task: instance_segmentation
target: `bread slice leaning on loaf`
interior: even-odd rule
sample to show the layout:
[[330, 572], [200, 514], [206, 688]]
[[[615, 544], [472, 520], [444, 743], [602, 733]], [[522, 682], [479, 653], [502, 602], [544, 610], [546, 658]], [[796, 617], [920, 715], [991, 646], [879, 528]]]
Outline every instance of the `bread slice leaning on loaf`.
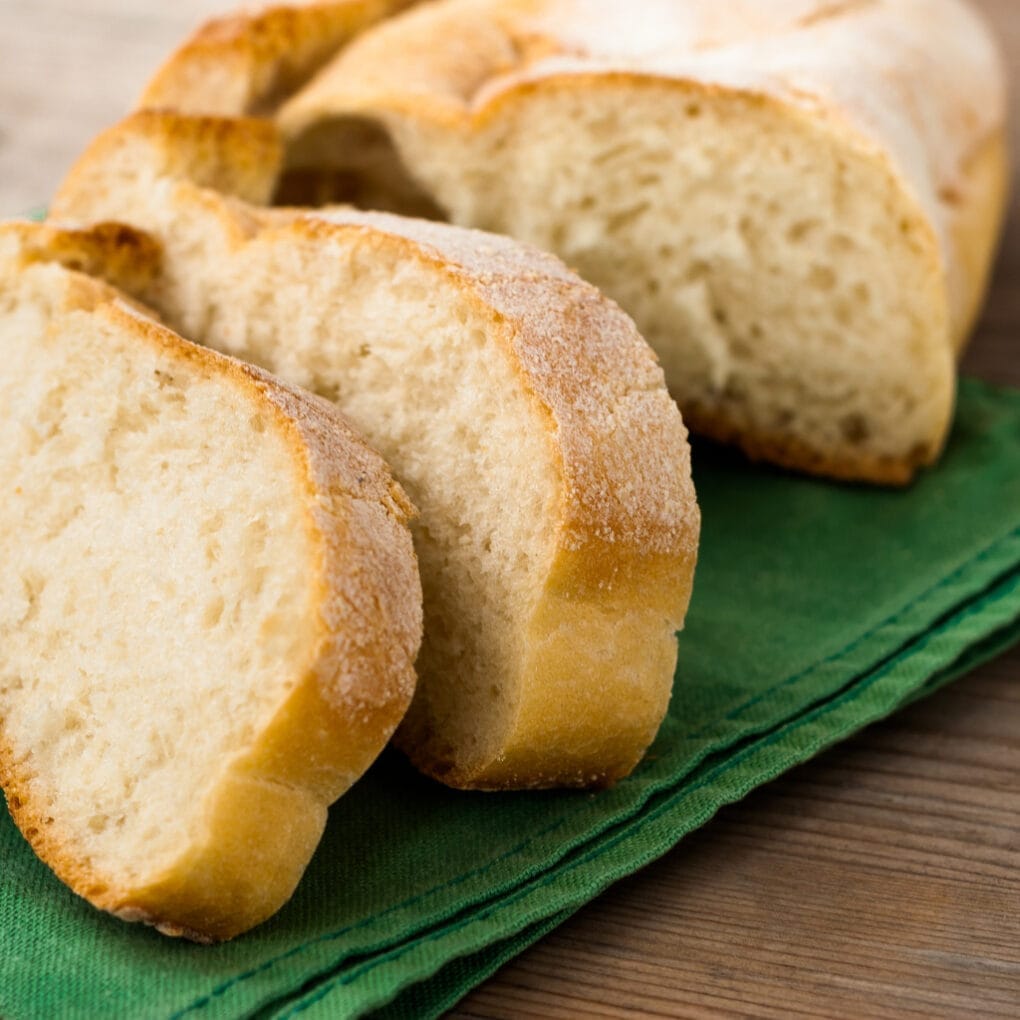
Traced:
[[[287, 167], [277, 195], [288, 202], [351, 201], [509, 234], [554, 252], [625, 308], [662, 359], [668, 384], [692, 429], [742, 446], [750, 455], [826, 476], [901, 484], [940, 453], [952, 415], [956, 360], [979, 310], [1002, 217], [1006, 187], [1005, 78], [1000, 56], [980, 18], [961, 0], [781, 0], [710, 3], [699, 0], [437, 0], [383, 21], [353, 39], [303, 88], [231, 110], [274, 117], [287, 139]], [[171, 99], [184, 112], [205, 112], [217, 94], [196, 74]], [[167, 105], [167, 83], [184, 77], [186, 60], [172, 58], [142, 102]]]
[[270, 210], [239, 201], [265, 203], [274, 189], [280, 152], [272, 126], [263, 122], [142, 113], [102, 135], [76, 165], [54, 201], [54, 216], [83, 221], [117, 218], [151, 233], [163, 248], [160, 276], [139, 294], [177, 328], [216, 348], [249, 359], [336, 402], [387, 458], [422, 514], [413, 527], [425, 594], [425, 629], [416, 698], [396, 739], [420, 768], [455, 786], [491, 789], [608, 784], [632, 770], [657, 732], [670, 697], [680, 629], [690, 595], [699, 527], [686, 432], [655, 357], [624, 313], [554, 259], [505, 238], [380, 214]]
[[421, 627], [421, 592], [408, 522], [413, 509], [385, 466], [331, 406], [245, 365], [181, 339], [77, 266], [136, 287], [157, 264], [157, 246], [121, 228], [76, 232], [24, 224], [0, 225], [0, 478], [4, 495], [0, 519], [0, 779], [13, 817], [38, 855], [79, 895], [119, 917], [203, 942], [230, 938], [265, 920], [288, 900], [321, 838], [329, 805], [363, 773], [383, 748], [411, 700]]

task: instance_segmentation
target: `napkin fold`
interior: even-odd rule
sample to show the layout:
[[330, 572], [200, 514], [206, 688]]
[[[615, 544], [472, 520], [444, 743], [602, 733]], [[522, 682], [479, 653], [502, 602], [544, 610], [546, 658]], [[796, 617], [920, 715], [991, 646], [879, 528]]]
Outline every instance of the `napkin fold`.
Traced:
[[904, 492], [823, 483], [748, 464], [735, 453], [708, 445], [695, 447], [694, 471], [704, 522], [699, 566], [669, 714], [648, 756], [632, 776], [609, 791], [478, 794], [451, 791], [420, 776], [391, 751], [332, 809], [325, 837], [293, 900], [270, 922], [229, 944], [201, 948], [102, 915], [67, 891], [33, 855], [6, 813], [0, 817], [0, 1016], [13, 1020], [41, 1017], [266, 1018], [359, 1016], [378, 1009], [386, 1018], [434, 1016], [613, 882], [661, 855], [726, 804], [857, 730], [938, 687], [1020, 640], [1020, 393], [964, 380], [955, 430], [944, 460]]

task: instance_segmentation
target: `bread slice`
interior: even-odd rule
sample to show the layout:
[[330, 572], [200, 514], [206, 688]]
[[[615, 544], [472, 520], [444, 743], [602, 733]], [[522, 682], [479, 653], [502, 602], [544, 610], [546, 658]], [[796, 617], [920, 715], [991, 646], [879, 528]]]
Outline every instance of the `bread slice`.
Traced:
[[148, 108], [179, 108], [200, 95], [200, 112], [215, 115], [260, 114], [305, 83], [328, 60], [367, 27], [411, 5], [416, 0], [314, 0], [298, 4], [278, 5], [255, 11], [247, 10], [210, 20], [179, 48], [148, 84], [139, 103]]
[[[952, 413], [956, 360], [980, 307], [1005, 203], [1005, 71], [985, 26], [961, 0], [783, 0], [706, 3], [701, 0], [592, 0], [438, 0], [381, 23], [360, 35], [285, 103], [278, 93], [259, 110], [274, 117], [288, 139], [287, 170], [278, 193], [289, 202], [335, 200], [433, 216], [514, 236], [556, 253], [625, 308], [662, 359], [668, 384], [692, 428], [784, 465], [840, 478], [900, 484], [938, 456]], [[197, 77], [176, 98], [182, 111], [204, 106], [207, 88]]]
[[[506, 239], [436, 224], [339, 209], [319, 214], [259, 209], [196, 183], [213, 180], [224, 190], [233, 171], [248, 197], [265, 198], [274, 188], [273, 129], [268, 123], [142, 113], [100, 136], [72, 172], [54, 202], [54, 215], [84, 221], [116, 217], [151, 233], [164, 248], [160, 277], [139, 294], [188, 336], [252, 361], [337, 402], [389, 461], [422, 513], [414, 528], [425, 593], [425, 638], [418, 662], [419, 690], [396, 739], [419, 767], [453, 785], [487, 789], [608, 784], [633, 769], [657, 731], [669, 701], [680, 628], [690, 594], [699, 526], [685, 430], [654, 355], [622, 311], [551, 258]], [[265, 168], [260, 197], [249, 173]]]
[[322, 834], [328, 806], [362, 774], [384, 746], [411, 699], [421, 626], [421, 592], [407, 519], [413, 510], [382, 461], [330, 406], [255, 369], [185, 341], [128, 304], [107, 284], [58, 263], [82, 264], [134, 283], [156, 270], [154, 246], [122, 229], [77, 233], [21, 223], [0, 226], [0, 395], [4, 438], [0, 446], [0, 556], [0, 780], [15, 820], [39, 856], [80, 896], [120, 917], [203, 942], [230, 938], [269, 917], [290, 897]]

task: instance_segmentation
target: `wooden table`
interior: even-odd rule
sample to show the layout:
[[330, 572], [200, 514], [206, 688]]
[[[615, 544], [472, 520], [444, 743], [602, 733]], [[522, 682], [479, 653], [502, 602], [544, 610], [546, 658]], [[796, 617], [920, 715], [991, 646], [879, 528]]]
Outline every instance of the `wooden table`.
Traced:
[[[454, 1015], [461, 1018], [709, 1016], [1020, 1017], [1020, 649], [732, 806], [660, 861], [609, 891], [467, 998]], [[156, 63], [193, 23], [232, 0], [0, 0], [0, 213], [17, 214], [45, 200], [77, 152], [98, 129], [121, 115]], [[1020, 385], [1020, 216], [1015, 202], [992, 299], [965, 370], [992, 380]], [[1020, 84], [1020, 1], [980, 0], [1005, 41]], [[1013, 120], [1014, 152], [1020, 154], [1020, 130]]]

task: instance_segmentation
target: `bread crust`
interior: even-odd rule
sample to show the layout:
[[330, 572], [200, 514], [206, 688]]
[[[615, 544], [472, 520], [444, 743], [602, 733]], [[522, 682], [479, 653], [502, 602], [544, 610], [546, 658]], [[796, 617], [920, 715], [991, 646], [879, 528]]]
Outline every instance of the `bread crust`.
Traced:
[[[675, 93], [677, 105], [723, 98], [755, 108], [766, 108], [806, 130], [834, 138], [872, 166], [875, 174], [901, 200], [896, 214], [912, 240], [925, 280], [925, 304], [937, 325], [932, 336], [924, 338], [926, 368], [940, 380], [925, 396], [935, 407], [933, 427], [896, 456], [870, 453], [849, 442], [818, 447], [789, 432], [750, 428], [741, 414], [724, 400], [712, 402], [681, 401], [686, 424], [695, 433], [741, 448], [751, 459], [770, 462], [795, 471], [846, 481], [895, 486], [910, 484], [919, 469], [937, 461], [949, 435], [955, 394], [954, 361], [964, 351], [972, 320], [980, 310], [1002, 218], [1008, 169], [1003, 135], [995, 134], [972, 155], [959, 190], [960, 199], [946, 228], [954, 245], [961, 239], [960, 257], [948, 263], [938, 224], [933, 223], [887, 151], [875, 147], [836, 118], [818, 120], [797, 105], [767, 94], [696, 80], [665, 80], [660, 76], [612, 70], [596, 72], [577, 70], [564, 74], [550, 73], [539, 78], [523, 77], [485, 95], [484, 100], [465, 111], [398, 94], [387, 97], [388, 111], [383, 115], [375, 105], [371, 111], [393, 127], [396, 118], [429, 119], [449, 133], [475, 133], [502, 119], [510, 119], [522, 105], [561, 90], [591, 98], [667, 88]], [[369, 107], [354, 112], [369, 114]]]
[[[870, 159], [899, 195], [893, 215], [906, 217], [920, 246], [925, 275], [940, 281], [925, 306], [946, 308], [945, 325], [932, 325], [952, 359], [962, 353], [982, 303], [1006, 203], [1005, 78], [1001, 60], [981, 22], [960, 0], [868, 0], [858, 3], [787, 0], [714, 5], [645, 0], [637, 12], [606, 1], [582, 5], [564, 0], [442, 0], [391, 18], [363, 34], [281, 106], [279, 94], [263, 109], [276, 117], [291, 145], [331, 118], [353, 117], [384, 125], [400, 149], [401, 131], [431, 138], [469, 139], [500, 122], [511, 123], [524, 104], [571, 89], [586, 94], [592, 104], [626, 103], [627, 92], [651, 87], [674, 90], [676, 110], [692, 99], [738, 98], [824, 132], [856, 158]], [[815, 446], [792, 433], [768, 435], [759, 426], [749, 429], [724, 403], [692, 410], [691, 421], [761, 457], [814, 473], [881, 483], [903, 482], [938, 455], [947, 434], [952, 406], [952, 383], [939, 389], [940, 408], [926, 416], [932, 421], [926, 435], [906, 436], [898, 458], [829, 441]], [[414, 162], [403, 161], [421, 199], [441, 202]], [[951, 79], [943, 73], [946, 65], [959, 69]]]
[[533, 608], [516, 716], [500, 754], [489, 762], [467, 766], [439, 755], [413, 708], [397, 735], [397, 743], [421, 769], [454, 786], [478, 789], [610, 785], [633, 770], [653, 739], [668, 706], [676, 657], [675, 633], [685, 616], [692, 589], [701, 521], [691, 474], [686, 428], [666, 389], [657, 359], [621, 309], [571, 273], [555, 258], [506, 239], [383, 214], [342, 211], [325, 220], [311, 213], [294, 221], [295, 228], [320, 236], [346, 224], [371, 228], [381, 244], [397, 246], [403, 259], [426, 260], [474, 297], [480, 312], [492, 319], [492, 333], [534, 402], [560, 469], [561, 490], [555, 547], [540, 599]]
[[[513, 368], [546, 433], [561, 479], [555, 547], [538, 602], [532, 609], [526, 658], [514, 720], [500, 753], [488, 761], [469, 763], [442, 755], [413, 708], [397, 739], [419, 767], [452, 785], [484, 789], [608, 784], [631, 771], [653, 738], [668, 704], [676, 653], [676, 636], [690, 597], [700, 522], [690, 471], [686, 429], [665, 388], [658, 361], [624, 312], [552, 257], [503, 237], [388, 215], [350, 211], [255, 210], [196, 189], [191, 194], [237, 243], [318, 244], [327, 258], [330, 245], [350, 243], [386, 250], [427, 267], [460, 295], [469, 295], [479, 314], [490, 321], [490, 339]], [[55, 202], [56, 215], [86, 220], [117, 201], [100, 197], [94, 186], [111, 148], [133, 152], [158, 175], [189, 164], [180, 147], [202, 133], [198, 119], [149, 112], [135, 115], [93, 145], [66, 180]], [[209, 131], [240, 152], [260, 130], [246, 120], [209, 125]], [[246, 162], [240, 155], [218, 159], [218, 166]], [[197, 161], [192, 170], [201, 179], [205, 173]]]
[[[947, 437], [953, 404], [952, 357], [962, 352], [982, 300], [1003, 217], [1007, 178], [1003, 69], [979, 22], [956, 0], [943, 0], [922, 10], [917, 3], [845, 5], [793, 23], [781, 44], [754, 30], [754, 18], [765, 18], [779, 36], [783, 15], [811, 5], [787, 1], [751, 14], [750, 30], [721, 4], [715, 14], [684, 5], [644, 4], [648, 18], [656, 18], [656, 47], [638, 46], [629, 52], [625, 24], [622, 44], [608, 33], [606, 22], [622, 16], [612, 5], [596, 5], [584, 15], [558, 0], [472, 4], [449, 0], [380, 26], [326, 68], [277, 115], [293, 144], [318, 124], [339, 116], [375, 118], [386, 125], [410, 173], [419, 169], [400, 141], [410, 132], [426, 139], [470, 139], [518, 116], [523, 107], [569, 92], [595, 108], [619, 108], [639, 89], [673, 90], [675, 102], [663, 98], [662, 109], [727, 98], [768, 107], [771, 113], [824, 135], [856, 159], [869, 161], [898, 198], [894, 214], [908, 222], [926, 277], [935, 284], [923, 304], [933, 310], [930, 331], [945, 348], [931, 353], [930, 368], [946, 376], [925, 435], [905, 436], [900, 457], [859, 449], [852, 443], [811, 444], [792, 431], [771, 433], [731, 413], [724, 402], [682, 400], [689, 423], [756, 456], [811, 473], [883, 483], [903, 483], [937, 457]], [[945, 82], [931, 80], [927, 97], [918, 78], [932, 69], [905, 41], [923, 34], [944, 60], [961, 63], [974, 78], [974, 94], [960, 99]], [[837, 39], [821, 21], [836, 25], [852, 53], [870, 42], [881, 54], [869, 61], [866, 51], [825, 65], [805, 59], [798, 35], [815, 36], [820, 47]], [[719, 38], [699, 41], [686, 19], [714, 21]], [[723, 55], [702, 70], [694, 44]], [[896, 117], [874, 112], [877, 99], [901, 104]], [[442, 204], [444, 200], [419, 173], [415, 185]]]
[[[284, 435], [300, 470], [306, 527], [317, 555], [314, 570], [318, 611], [305, 661], [294, 664], [294, 684], [252, 746], [226, 764], [203, 805], [204, 831], [198, 841], [142, 884], [126, 883], [97, 870], [33, 803], [31, 778], [17, 770], [9, 744], [0, 737], [0, 778], [14, 819], [36, 852], [68, 886], [96, 906], [131, 921], [143, 921], [168, 934], [205, 942], [229, 939], [270, 917], [289, 899], [322, 835], [327, 807], [365, 771], [385, 745], [409, 704], [415, 683], [413, 663], [421, 637], [421, 588], [407, 523], [415, 511], [379, 456], [369, 449], [332, 405], [290, 387], [256, 368], [187, 342], [127, 304], [116, 290], [76, 270], [67, 271], [64, 297], [55, 314], [85, 309], [174, 361], [189, 362], [219, 379]], [[153, 251], [153, 241], [135, 232], [103, 226], [92, 233], [18, 224], [0, 228], [5, 275], [18, 272], [18, 259], [11, 259], [11, 239], [22, 249], [21, 265], [39, 261], [80, 263], [82, 249], [90, 254], [90, 266], [117, 269], [124, 250]]]
[[16, 260], [24, 266], [37, 262], [55, 262], [86, 276], [99, 278], [126, 292], [137, 292], [149, 286], [159, 273], [162, 250], [149, 236], [118, 223], [99, 223], [85, 229], [65, 228], [48, 223], [10, 221], [4, 224], [0, 237], [0, 259]]
[[381, 20], [411, 5], [418, 0], [324, 0], [300, 5], [279, 5], [212, 19], [204, 24], [166, 61], [146, 87], [138, 103], [139, 108], [172, 109], [187, 113], [215, 115], [258, 115], [269, 112], [281, 98], [303, 85], [318, 69], [356, 35]]

